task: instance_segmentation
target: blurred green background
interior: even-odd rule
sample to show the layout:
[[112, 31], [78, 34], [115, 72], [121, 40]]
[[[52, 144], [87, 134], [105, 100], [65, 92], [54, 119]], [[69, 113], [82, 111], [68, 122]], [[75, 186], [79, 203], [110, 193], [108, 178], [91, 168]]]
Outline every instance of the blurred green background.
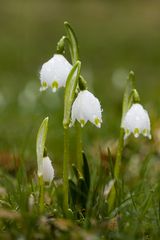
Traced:
[[[47, 116], [50, 116], [47, 144], [49, 153], [57, 166], [62, 163], [63, 139], [62, 118], [63, 120], [63, 94], [64, 90], [59, 90], [55, 95], [49, 91], [39, 93], [39, 71], [43, 63], [47, 61], [54, 54], [57, 42], [64, 33], [63, 21], [69, 21], [76, 33], [79, 42], [83, 76], [87, 79], [90, 90], [100, 99], [103, 109], [103, 124], [100, 130], [89, 124], [83, 129], [84, 148], [87, 150], [96, 143], [104, 142], [111, 138], [117, 138], [119, 128], [121, 112], [121, 102], [126, 78], [129, 70], [134, 70], [136, 75], [137, 85], [141, 98], [142, 102], [151, 113], [152, 121], [155, 117], [159, 118], [160, 110], [160, 99], [159, 95], [160, 83], [160, 2], [155, 0], [151, 1], [144, 0], [140, 1], [118, 1], [114, 0], [106, 1], [99, 0], [95, 1], [77, 0], [70, 1], [54, 0], [2, 0], [0, 10], [0, 110], [0, 154], [9, 153], [24, 157], [23, 159], [36, 164], [35, 144], [37, 131], [43, 118]], [[71, 144], [71, 152], [74, 157], [74, 144]], [[74, 139], [74, 128], [71, 131], [71, 138]]]

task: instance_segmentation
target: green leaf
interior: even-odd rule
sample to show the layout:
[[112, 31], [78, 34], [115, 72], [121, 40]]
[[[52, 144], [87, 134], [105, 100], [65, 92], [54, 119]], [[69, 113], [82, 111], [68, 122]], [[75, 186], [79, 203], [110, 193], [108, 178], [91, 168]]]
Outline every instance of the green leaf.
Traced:
[[69, 181], [69, 185], [70, 199], [73, 205], [75, 205], [77, 200], [77, 192], [78, 192], [76, 184], [70, 179], [67, 181]]
[[75, 165], [76, 164], [72, 164], [72, 168], [77, 181], [78, 181], [81, 176], [80, 172], [79, 171]]
[[84, 152], [83, 153], [83, 175], [88, 189], [89, 191], [90, 185], [90, 173], [88, 164], [87, 159]]
[[122, 116], [121, 125], [122, 127], [123, 119], [124, 117], [129, 108], [129, 104], [130, 106], [129, 101], [130, 95], [132, 91], [133, 88], [134, 90], [135, 80], [135, 76], [133, 71], [130, 71], [129, 74], [127, 81], [126, 87], [124, 93], [123, 99], [122, 112]]
[[78, 80], [80, 75], [81, 63], [80, 61], [77, 61], [70, 72], [66, 82], [66, 85], [64, 99], [64, 115], [63, 124], [64, 128], [68, 128], [69, 127], [70, 119], [71, 109], [73, 102], [75, 98], [75, 93], [77, 85]]
[[70, 45], [69, 46], [71, 56], [72, 60], [72, 64], [75, 64], [76, 62], [79, 58], [78, 42], [75, 34], [73, 30], [69, 24], [68, 22], [64, 22], [65, 29], [67, 34], [67, 36], [69, 40]]
[[141, 211], [140, 212], [141, 216], [143, 217], [150, 207], [152, 198], [153, 196], [154, 191], [150, 191], [147, 195], [146, 197], [145, 195], [145, 198], [141, 207], [140, 208]]
[[82, 178], [79, 178], [78, 183], [78, 197], [79, 205], [83, 206], [81, 207], [83, 208], [87, 207], [86, 206], [88, 194], [88, 191], [86, 183], [84, 179], [85, 178], [80, 177]]
[[43, 121], [38, 131], [36, 143], [36, 148], [37, 158], [38, 172], [38, 176], [41, 176], [42, 174], [43, 162], [43, 158], [45, 147], [45, 143], [47, 135], [48, 125], [48, 117], [46, 117]]
[[147, 155], [144, 161], [140, 170], [140, 178], [144, 180], [144, 182], [149, 171], [151, 162], [152, 160], [152, 154], [151, 153]]

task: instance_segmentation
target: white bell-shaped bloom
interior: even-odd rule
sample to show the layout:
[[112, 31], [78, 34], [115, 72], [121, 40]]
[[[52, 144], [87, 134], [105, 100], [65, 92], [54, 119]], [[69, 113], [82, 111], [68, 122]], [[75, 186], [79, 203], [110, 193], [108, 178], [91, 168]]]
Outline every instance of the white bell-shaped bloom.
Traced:
[[63, 55], [59, 54], [55, 54], [50, 60], [43, 64], [41, 69], [40, 72], [40, 76], [41, 86], [40, 91], [46, 90], [49, 87], [51, 87], [53, 92], [55, 92], [58, 88], [63, 87], [65, 87], [66, 81], [70, 71], [71, 71], [72, 67], [72, 66], [66, 59]]
[[51, 162], [50, 158], [47, 156], [43, 158], [43, 174], [42, 174], [44, 182], [49, 182], [49, 183], [53, 180], [54, 176], [54, 169]]
[[148, 113], [142, 106], [141, 104], [135, 103], [137, 104], [133, 104], [126, 114], [123, 120], [122, 127], [123, 127], [125, 131], [125, 135], [124, 138], [127, 138], [132, 132], [136, 138], [140, 135], [138, 134], [143, 134], [144, 136], [149, 138], [150, 139], [151, 139], [150, 128], [150, 121]]
[[92, 93], [87, 90], [82, 90], [84, 91], [80, 91], [74, 102], [72, 106], [71, 117], [71, 127], [75, 122], [75, 120], [78, 120], [80, 123], [82, 128], [86, 123], [87, 121], [91, 122], [99, 128], [101, 127], [102, 119], [102, 113], [101, 106], [99, 101]]

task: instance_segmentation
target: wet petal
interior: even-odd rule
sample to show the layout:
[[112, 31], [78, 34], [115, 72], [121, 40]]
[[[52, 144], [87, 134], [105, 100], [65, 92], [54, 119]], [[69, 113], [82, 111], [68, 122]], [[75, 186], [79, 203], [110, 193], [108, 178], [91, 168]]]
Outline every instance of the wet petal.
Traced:
[[133, 133], [136, 138], [139, 137], [140, 134], [142, 134], [146, 137], [147, 137], [151, 138], [150, 131], [150, 120], [148, 114], [148, 113], [140, 104], [136, 103], [137, 104], [133, 104], [131, 108], [129, 109], [124, 118], [123, 121], [122, 127], [124, 128], [125, 132], [125, 138], [127, 138], [131, 132], [132, 133]]
[[91, 93], [87, 90], [82, 90], [84, 91], [80, 91], [72, 106], [71, 119], [72, 123], [76, 122], [74, 121], [76, 120], [80, 122], [82, 128], [86, 123], [88, 121], [89, 121], [99, 128], [101, 127], [102, 119], [102, 112], [100, 103], [98, 99]]

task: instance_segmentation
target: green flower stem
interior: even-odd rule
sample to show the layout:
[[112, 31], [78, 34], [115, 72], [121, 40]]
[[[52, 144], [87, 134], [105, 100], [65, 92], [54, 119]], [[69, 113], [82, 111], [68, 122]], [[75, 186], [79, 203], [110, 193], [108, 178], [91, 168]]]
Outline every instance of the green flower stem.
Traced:
[[138, 92], [135, 88], [135, 76], [133, 71], [130, 71], [127, 82], [126, 88], [124, 93], [122, 109], [122, 115], [121, 124], [119, 140], [117, 153], [115, 165], [114, 170], [114, 177], [116, 181], [119, 179], [121, 165], [122, 155], [124, 144], [124, 130], [122, 127], [124, 117], [126, 113], [131, 106], [134, 101], [139, 103], [140, 99]]
[[82, 157], [82, 135], [81, 137], [82, 133], [82, 130], [80, 125], [77, 121], [75, 125], [76, 125], [76, 145], [77, 161], [77, 167], [80, 172], [81, 174], [82, 172], [82, 160], [83, 162]]
[[85, 79], [80, 75], [79, 79], [79, 83], [78, 83], [80, 91], [81, 89], [82, 91], [87, 89], [87, 83]]
[[65, 214], [67, 217], [68, 209], [68, 171], [69, 155], [69, 143], [68, 128], [64, 128], [64, 154], [63, 171], [63, 191], [64, 193], [63, 206]]
[[130, 107], [130, 96], [133, 91], [133, 97], [134, 95], [136, 99], [139, 99], [139, 96], [137, 90], [134, 88], [135, 84], [135, 76], [133, 71], [130, 71], [129, 76], [127, 82], [126, 88], [124, 93], [122, 109], [122, 115], [121, 124], [119, 140], [117, 153], [116, 158], [116, 160], [114, 168], [114, 177], [116, 181], [119, 179], [121, 165], [122, 155], [124, 144], [124, 129], [122, 127], [123, 119], [126, 113]]
[[108, 201], [108, 208], [110, 212], [113, 208], [115, 201], [117, 193], [116, 191], [116, 187], [119, 180], [120, 172], [121, 168], [122, 156], [124, 144], [124, 130], [122, 127], [124, 117], [126, 113], [130, 107], [133, 101], [133, 98], [138, 101], [139, 100], [139, 96], [137, 91], [135, 88], [135, 76], [133, 71], [130, 71], [127, 81], [127, 82], [123, 98], [122, 109], [122, 116], [121, 121], [120, 134], [119, 139], [117, 152], [115, 165], [114, 168], [114, 175], [115, 183], [112, 188]]
[[[64, 194], [63, 205], [66, 217], [68, 216], [68, 174], [69, 154], [69, 132], [70, 114], [72, 105], [75, 95], [75, 91], [79, 77], [81, 64], [78, 60], [75, 65], [73, 67], [67, 79], [65, 91], [64, 102], [64, 117], [63, 121], [64, 133], [64, 153], [63, 172], [63, 192]], [[76, 77], [75, 75], [76, 72]]]
[[[75, 34], [73, 30], [69, 24], [68, 22], [64, 22], [65, 30], [66, 28], [67, 37], [69, 41], [69, 48], [71, 56], [72, 64], [75, 64], [79, 59], [79, 55], [78, 42]], [[76, 150], [77, 162], [77, 166], [80, 172], [82, 171], [82, 142], [81, 138], [82, 133], [81, 132], [81, 128], [79, 124], [80, 123], [76, 123]], [[79, 78], [78, 84], [80, 89], [86, 89], [86, 82], [81, 75]]]
[[122, 155], [124, 143], [124, 129], [122, 128], [120, 128], [120, 134], [119, 138], [118, 147], [117, 153], [116, 160], [114, 168], [114, 177], [117, 181], [119, 178], [121, 166]]
[[120, 128], [120, 133], [118, 145], [116, 160], [114, 168], [114, 176], [115, 182], [112, 188], [111, 192], [109, 196], [108, 203], [108, 210], [111, 211], [113, 209], [116, 197], [116, 192], [117, 194], [116, 188], [119, 178], [121, 167], [122, 157], [124, 142], [124, 129], [122, 128]]
[[42, 175], [38, 177], [39, 185], [39, 212], [42, 213], [43, 213], [44, 207], [44, 187], [43, 176]]

